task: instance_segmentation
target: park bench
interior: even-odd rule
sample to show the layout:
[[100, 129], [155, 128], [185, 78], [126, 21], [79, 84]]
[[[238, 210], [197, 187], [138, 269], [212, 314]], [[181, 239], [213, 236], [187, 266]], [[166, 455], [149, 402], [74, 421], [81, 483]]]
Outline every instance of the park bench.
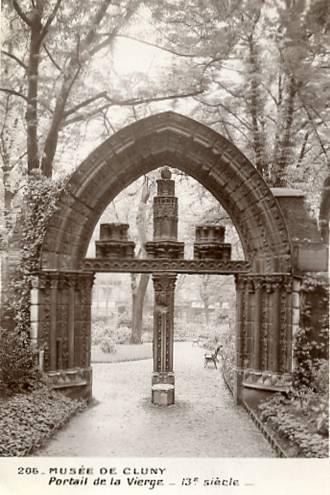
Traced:
[[215, 350], [213, 353], [205, 353], [204, 356], [204, 366], [205, 368], [208, 364], [209, 363], [213, 363], [216, 369], [217, 369], [217, 362], [219, 362], [218, 354], [219, 356], [219, 353], [221, 357], [221, 350], [223, 346], [221, 345], [219, 345]]

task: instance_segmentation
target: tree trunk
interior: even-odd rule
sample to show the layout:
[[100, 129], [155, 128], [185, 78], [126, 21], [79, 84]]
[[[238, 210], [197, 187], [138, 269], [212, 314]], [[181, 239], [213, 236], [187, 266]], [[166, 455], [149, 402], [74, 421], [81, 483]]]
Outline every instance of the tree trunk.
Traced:
[[41, 41], [41, 33], [42, 29], [41, 16], [38, 9], [34, 9], [34, 13], [31, 20], [30, 57], [29, 55], [28, 76], [28, 91], [27, 98], [28, 102], [26, 114], [27, 132], [27, 146], [28, 168], [29, 172], [39, 168], [38, 134], [38, 94], [39, 68]]
[[150, 276], [149, 274], [141, 274], [139, 280], [137, 290], [133, 292], [132, 317], [132, 331], [130, 339], [130, 343], [135, 344], [142, 344], [143, 318], [144, 300]]
[[273, 187], [287, 187], [287, 170], [291, 160], [292, 154], [293, 138], [292, 134], [293, 130], [293, 126], [295, 106], [295, 101], [297, 86], [292, 75], [286, 85], [286, 95], [282, 102], [283, 109], [280, 113], [281, 119], [280, 124], [282, 127], [275, 145], [275, 150], [274, 154], [275, 162], [272, 171], [272, 183]]
[[[132, 275], [132, 330], [130, 340], [131, 343], [138, 344], [142, 343], [142, 334], [143, 318], [144, 300], [150, 276], [149, 274], [141, 274], [138, 283], [136, 276]], [[145, 243], [147, 239], [146, 231], [147, 229], [147, 221], [146, 216], [147, 204], [150, 194], [150, 189], [148, 179], [145, 178], [141, 193], [141, 197], [136, 217], [136, 221], [139, 238], [140, 250], [140, 256], [146, 256], [145, 247]]]
[[268, 172], [268, 168], [265, 162], [265, 145], [263, 132], [259, 125], [258, 118], [262, 115], [261, 104], [262, 97], [260, 94], [260, 84], [259, 80], [261, 72], [258, 59], [258, 50], [252, 34], [249, 40], [249, 48], [250, 82], [248, 104], [248, 110], [250, 114], [252, 129], [253, 146], [254, 150], [256, 167], [260, 174], [265, 177]]
[[203, 302], [203, 306], [206, 324], [208, 330], [209, 326], [209, 288], [210, 276], [208, 275], [204, 275], [201, 280], [200, 291], [200, 296]]

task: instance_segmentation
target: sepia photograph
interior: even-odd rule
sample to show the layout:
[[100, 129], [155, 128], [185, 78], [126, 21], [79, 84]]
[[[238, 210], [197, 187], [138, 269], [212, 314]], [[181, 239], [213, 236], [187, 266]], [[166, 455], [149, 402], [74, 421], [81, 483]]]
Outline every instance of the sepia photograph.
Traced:
[[320, 495], [330, 490], [329, 431], [329, 246], [330, 195], [330, 2], [321, 0], [1, 0], [0, 31], [0, 494], [100, 494], [210, 495], [221, 490], [228, 494]]

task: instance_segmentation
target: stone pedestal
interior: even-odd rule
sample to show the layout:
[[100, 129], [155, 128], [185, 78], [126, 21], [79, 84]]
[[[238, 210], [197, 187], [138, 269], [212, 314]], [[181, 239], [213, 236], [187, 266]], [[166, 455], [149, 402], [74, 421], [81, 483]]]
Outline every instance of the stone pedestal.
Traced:
[[162, 406], [166, 406], [173, 405], [175, 401], [175, 397], [174, 396], [175, 394], [174, 385], [163, 383], [159, 383], [152, 386], [152, 403], [156, 405]]
[[100, 225], [100, 240], [95, 242], [96, 250], [96, 258], [133, 258], [134, 256], [135, 243], [133, 241], [129, 241], [128, 234], [129, 224], [113, 223], [104, 223]]
[[194, 245], [194, 259], [215, 259], [225, 261], [231, 259], [231, 244], [227, 243], [224, 243], [225, 227], [220, 225], [201, 225], [196, 227], [195, 233], [196, 239]]

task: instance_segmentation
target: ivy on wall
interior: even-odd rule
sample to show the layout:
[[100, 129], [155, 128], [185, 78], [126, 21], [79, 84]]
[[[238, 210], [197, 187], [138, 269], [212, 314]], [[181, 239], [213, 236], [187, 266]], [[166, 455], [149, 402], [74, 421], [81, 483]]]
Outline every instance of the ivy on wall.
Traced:
[[329, 327], [328, 298], [328, 288], [316, 279], [305, 281], [301, 295], [303, 300], [301, 308], [300, 326], [294, 338], [294, 356], [295, 366], [292, 376], [292, 388], [287, 395], [277, 394], [259, 405], [259, 413], [261, 420], [270, 426], [280, 438], [285, 440], [293, 450], [293, 456], [304, 457], [328, 457], [329, 453], [328, 437], [329, 433]]
[[322, 365], [324, 361], [328, 361], [329, 357], [329, 336], [328, 289], [325, 285], [309, 279], [304, 285], [302, 293], [302, 302], [301, 309], [300, 326], [295, 336], [294, 343], [294, 350], [295, 368], [293, 374], [293, 383], [295, 388], [312, 387], [319, 369]]
[[31, 284], [33, 276], [40, 268], [40, 254], [48, 223], [56, 209], [59, 198], [65, 189], [67, 180], [54, 181], [39, 174], [31, 174], [28, 178], [24, 191], [21, 212], [18, 219], [16, 231], [19, 239], [19, 260], [7, 291], [10, 295], [7, 309], [14, 322], [14, 329], [1, 329], [0, 368], [0, 388], [8, 392], [29, 388], [30, 384], [35, 381], [36, 375], [33, 364], [33, 355], [30, 343], [30, 298]]

